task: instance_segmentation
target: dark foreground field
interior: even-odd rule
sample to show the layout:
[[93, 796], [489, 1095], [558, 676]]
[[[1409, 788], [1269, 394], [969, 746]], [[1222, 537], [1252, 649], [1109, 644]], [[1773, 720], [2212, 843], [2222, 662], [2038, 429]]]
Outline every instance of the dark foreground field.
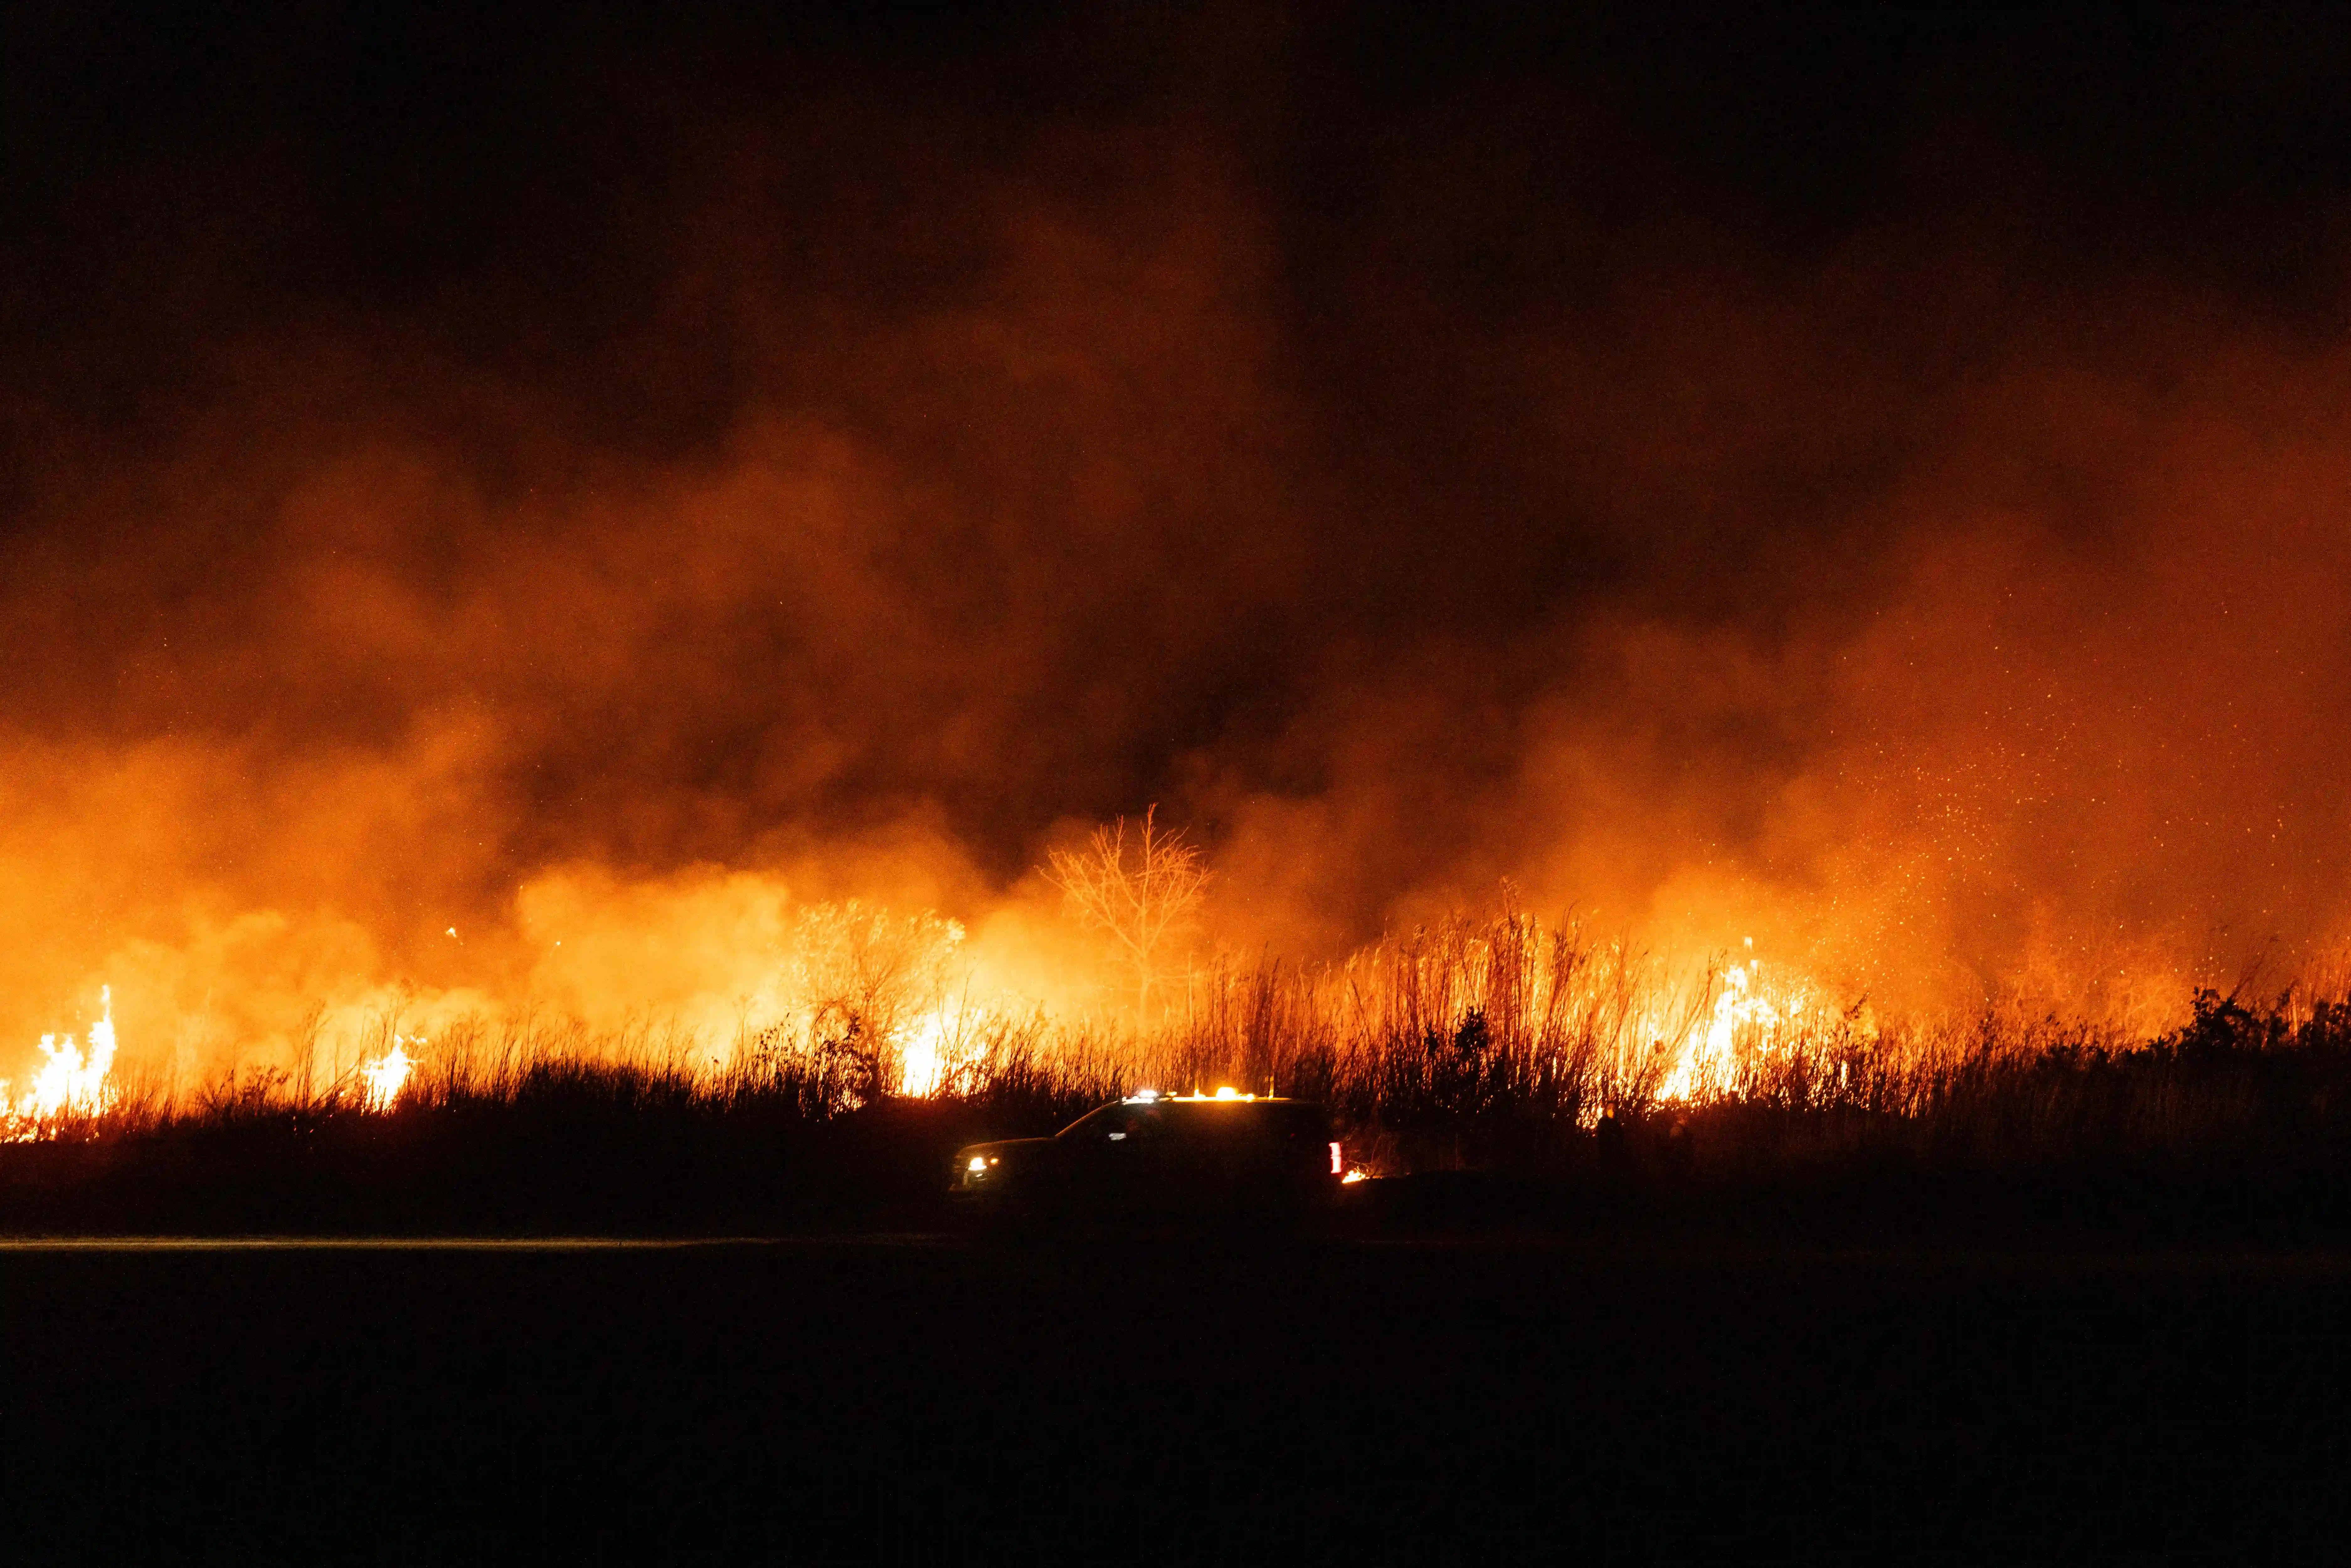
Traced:
[[524, 1552], [543, 1561], [893, 1560], [918, 1540], [933, 1560], [996, 1560], [1018, 1542], [1071, 1560], [1461, 1557], [1719, 1562], [1795, 1545], [1812, 1561], [2319, 1560], [2335, 1553], [2346, 1511], [2351, 1267], [2335, 1256], [1840, 1254], [1454, 1242], [996, 1249], [917, 1239], [609, 1247], [132, 1245], [0, 1250], [9, 1557], [439, 1560]]

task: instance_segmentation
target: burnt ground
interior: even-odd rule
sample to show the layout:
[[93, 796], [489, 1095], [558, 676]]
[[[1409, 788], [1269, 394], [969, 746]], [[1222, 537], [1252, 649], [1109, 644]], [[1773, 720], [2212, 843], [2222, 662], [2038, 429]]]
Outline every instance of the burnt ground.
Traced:
[[10, 1560], [218, 1555], [246, 1561], [437, 1560], [524, 1552], [548, 1561], [894, 1560], [909, 1546], [990, 1560], [1027, 1544], [1061, 1558], [1550, 1558], [1694, 1562], [1793, 1547], [1813, 1561], [2252, 1560], [2332, 1555], [2351, 1477], [2351, 1260], [2339, 1254], [1836, 1252], [1483, 1239], [994, 1246], [903, 1237], [639, 1245], [13, 1246], [0, 1251], [0, 1337]]

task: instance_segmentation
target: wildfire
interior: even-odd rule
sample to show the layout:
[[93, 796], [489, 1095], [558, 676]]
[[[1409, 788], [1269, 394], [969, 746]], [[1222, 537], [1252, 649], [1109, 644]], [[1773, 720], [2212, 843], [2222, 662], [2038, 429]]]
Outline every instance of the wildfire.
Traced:
[[408, 1043], [425, 1044], [421, 1037], [413, 1040], [395, 1035], [392, 1050], [359, 1069], [364, 1108], [371, 1113], [387, 1113], [392, 1108], [409, 1079], [416, 1061], [404, 1049]]
[[901, 1070], [899, 1093], [911, 1097], [928, 1097], [939, 1092], [957, 1068], [967, 1063], [971, 1049], [996, 1015], [963, 998], [925, 1014], [902, 1035], [899, 1051]]
[[24, 1094], [12, 1096], [8, 1081], [0, 1079], [0, 1122], [5, 1122], [7, 1137], [19, 1141], [35, 1136], [41, 1125], [61, 1117], [98, 1114], [113, 1103], [114, 1091], [108, 1081], [116, 1051], [110, 988], [101, 988], [103, 1017], [89, 1028], [87, 1053], [72, 1036], [44, 1035], [39, 1044], [45, 1061]]
[[1812, 988], [1802, 982], [1776, 983], [1767, 977], [1761, 959], [1750, 957], [1743, 963], [1730, 966], [1723, 975], [1721, 990], [1702, 1024], [1694, 1032], [1670, 1076], [1657, 1092], [1664, 1101], [1687, 1101], [1705, 1090], [1725, 1084], [1735, 1071], [1740, 1045], [1749, 1042], [1769, 1051], [1777, 1031], [1802, 1019], [1817, 1006]]
[[946, 1071], [944, 1049], [950, 1026], [945, 1012], [926, 1015], [906, 1040], [902, 1050], [902, 1077], [900, 1093], [914, 1097], [927, 1097], [937, 1091]]

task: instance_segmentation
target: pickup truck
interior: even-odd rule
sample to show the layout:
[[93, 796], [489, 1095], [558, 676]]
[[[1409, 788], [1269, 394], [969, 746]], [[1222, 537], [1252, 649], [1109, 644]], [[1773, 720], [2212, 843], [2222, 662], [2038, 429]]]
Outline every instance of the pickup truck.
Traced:
[[1238, 1093], [1227, 1088], [1213, 1094], [1167, 1095], [1144, 1092], [1092, 1111], [1052, 1137], [1008, 1140], [968, 1145], [956, 1154], [949, 1197], [978, 1215], [1008, 1219], [1131, 1218], [1183, 1217], [1287, 1222], [1309, 1218], [1329, 1204], [1341, 1185], [1346, 1166], [1324, 1106], [1314, 1102]]

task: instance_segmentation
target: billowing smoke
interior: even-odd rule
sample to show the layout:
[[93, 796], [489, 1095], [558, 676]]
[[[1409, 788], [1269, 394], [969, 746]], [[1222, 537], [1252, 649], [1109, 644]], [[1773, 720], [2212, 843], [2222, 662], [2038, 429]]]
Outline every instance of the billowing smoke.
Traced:
[[[1694, 957], [1742, 944], [1896, 1005], [1971, 1006], [1994, 994], [2157, 1022], [2200, 979], [2285, 971], [2346, 933], [2351, 379], [2326, 230], [2342, 201], [2297, 189], [2179, 239], [2163, 205], [2080, 209], [2078, 164], [2024, 171], [1966, 116], [1919, 112], [1834, 201], [1804, 183], [1799, 126], [1741, 163], [1596, 74], [1531, 85], [1481, 67], [1388, 90], [1315, 27], [1286, 25], [1144, 52], [1070, 27], [893, 56], [865, 38], [806, 40], [759, 66], [724, 46], [641, 53], [623, 40], [507, 38], [414, 102], [316, 37], [154, 109], [118, 139], [52, 143], [10, 216], [5, 582], [0, 586], [0, 1040], [69, 1024], [110, 979], [126, 1048], [198, 1066], [285, 1036], [310, 1005], [684, 1011], [714, 1031], [770, 1000], [799, 912], [822, 900], [943, 913], [1011, 991], [1053, 1002], [1100, 993], [1088, 946], [1034, 867], [1090, 822], [1157, 805], [1210, 852], [1199, 951], [1321, 956], [1456, 903], [1516, 897]], [[100, 41], [48, 40], [126, 96]], [[2264, 246], [2304, 257], [2287, 278], [2237, 265]], [[1730, 139], [1761, 110], [1731, 101], [1703, 122]], [[88, 106], [56, 86], [26, 122]], [[219, 65], [251, 38], [190, 45]]]

